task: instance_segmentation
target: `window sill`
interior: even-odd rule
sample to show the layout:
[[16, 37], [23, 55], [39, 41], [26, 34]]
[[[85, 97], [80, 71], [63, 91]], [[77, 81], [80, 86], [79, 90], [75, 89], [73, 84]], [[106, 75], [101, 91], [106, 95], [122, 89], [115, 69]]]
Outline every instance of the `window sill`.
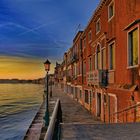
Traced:
[[127, 69], [139, 68], [137, 67], [140, 65], [137, 65], [133, 66], [128, 66]]
[[108, 18], [108, 22], [109, 22], [114, 18], [114, 14], [112, 17]]
[[96, 34], [97, 36], [100, 32], [100, 30], [96, 32]]
[[90, 44], [92, 41], [93, 40], [89, 40], [88, 43]]
[[110, 72], [115, 72], [115, 70], [113, 69], [111, 70], [108, 71]]

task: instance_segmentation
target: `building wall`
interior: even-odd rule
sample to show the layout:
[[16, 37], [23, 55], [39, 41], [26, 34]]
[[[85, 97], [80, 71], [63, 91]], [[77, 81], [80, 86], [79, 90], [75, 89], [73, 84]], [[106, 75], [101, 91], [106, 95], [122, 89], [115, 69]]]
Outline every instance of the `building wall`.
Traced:
[[[64, 83], [67, 87], [69, 93], [87, 109], [96, 116], [103, 121], [107, 122], [111, 122], [111, 117], [114, 113], [122, 110], [136, 103], [140, 102], [139, 88], [140, 84], [139, 68], [140, 60], [140, 42], [139, 44], [140, 38], [140, 0], [102, 0], [100, 4], [95, 11], [91, 19], [83, 32], [79, 31], [74, 38], [72, 47], [68, 50], [67, 55], [67, 62], [65, 66], [63, 66], [67, 71], [66, 80]], [[138, 64], [132, 68], [128, 64], [128, 57], [130, 57], [128, 44], [130, 33], [129, 32], [138, 27]], [[108, 85], [101, 85], [98, 79], [100, 74], [101, 70], [105, 72], [106, 69], [108, 72]], [[124, 120], [123, 116], [115, 115], [112, 122], [118, 122], [118, 120]], [[111, 8], [113, 4], [114, 12], [113, 17], [109, 18], [109, 14], [112, 15]], [[131, 116], [124, 121], [133, 121], [135, 117]], [[75, 61], [72, 60], [75, 53], [79, 57]], [[75, 74], [75, 64], [77, 73]], [[61, 68], [57, 70], [63, 71]], [[60, 81], [65, 79], [59, 79]]]

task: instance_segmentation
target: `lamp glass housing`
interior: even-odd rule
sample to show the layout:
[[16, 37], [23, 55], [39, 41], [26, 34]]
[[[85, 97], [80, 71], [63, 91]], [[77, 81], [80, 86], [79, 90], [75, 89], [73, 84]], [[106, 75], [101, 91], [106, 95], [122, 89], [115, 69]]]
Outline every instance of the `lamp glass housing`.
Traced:
[[47, 73], [50, 69], [50, 64], [51, 64], [49, 60], [47, 58], [46, 62], [44, 62], [45, 71], [47, 71]]

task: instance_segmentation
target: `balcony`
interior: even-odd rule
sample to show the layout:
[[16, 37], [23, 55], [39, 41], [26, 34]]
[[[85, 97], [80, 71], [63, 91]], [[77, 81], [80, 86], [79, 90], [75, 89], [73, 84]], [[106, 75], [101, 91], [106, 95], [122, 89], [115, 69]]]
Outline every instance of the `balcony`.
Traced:
[[76, 62], [79, 58], [77, 54], [74, 54], [71, 59], [71, 63], [72, 63]]
[[93, 85], [98, 85], [102, 87], [103, 87], [107, 86], [108, 82], [108, 71], [106, 70], [93, 70], [95, 71], [88, 72], [87, 75], [87, 83]]
[[72, 80], [71, 76], [67, 76], [66, 80], [67, 82], [71, 82]]

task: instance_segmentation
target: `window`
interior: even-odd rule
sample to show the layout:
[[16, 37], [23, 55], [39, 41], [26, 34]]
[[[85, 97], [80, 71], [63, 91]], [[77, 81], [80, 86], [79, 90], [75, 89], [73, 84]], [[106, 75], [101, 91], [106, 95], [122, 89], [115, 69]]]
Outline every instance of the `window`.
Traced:
[[95, 98], [95, 93], [93, 92], [92, 98]]
[[86, 46], [86, 39], [84, 39], [83, 42], [83, 48], [87, 47]]
[[133, 30], [134, 31], [129, 32], [128, 37], [128, 54], [129, 58], [128, 56], [129, 60], [129, 66], [133, 66], [138, 65], [138, 29], [137, 28]]
[[90, 56], [89, 61], [89, 71], [92, 71], [92, 60]]
[[84, 62], [83, 65], [83, 75], [86, 75], [86, 62]]
[[80, 90], [80, 100], [82, 97], [82, 90]]
[[92, 39], [91, 31], [89, 31], [88, 36], [88, 41], [90, 42]]
[[76, 67], [76, 76], [79, 75], [79, 66], [77, 62]]
[[97, 20], [96, 25], [96, 35], [99, 31], [100, 33], [100, 28], [101, 28], [100, 24], [100, 20], [101, 19]]
[[92, 57], [94, 57], [94, 70], [98, 69], [97, 68], [97, 65], [96, 54]]
[[100, 60], [101, 56], [100, 46], [98, 44], [96, 52], [96, 69], [100, 69], [100, 65], [101, 59]]
[[75, 88], [71, 87], [71, 91], [73, 92], [70, 93], [74, 94], [74, 89]]
[[107, 98], [105, 94], [104, 95], [104, 103], [107, 103]]
[[103, 49], [102, 52], [102, 69], [105, 70], [106, 68], [106, 49]]
[[95, 70], [95, 53], [92, 57], [92, 70]]
[[79, 64], [80, 62], [79, 67], [80, 67], [79, 70], [79, 74], [82, 74], [82, 62], [80, 60]]
[[89, 104], [89, 99], [88, 90], [85, 90], [85, 103]]
[[81, 73], [81, 62], [79, 62], [78, 67], [78, 75], [82, 74]]
[[113, 42], [110, 46], [109, 44], [109, 63], [110, 61], [109, 65], [109, 69], [112, 70], [115, 68], [115, 44]]
[[78, 77], [77, 76], [77, 67], [75, 63], [74, 68], [74, 78]]
[[111, 2], [108, 7], [108, 18], [111, 19], [114, 15], [114, 2]]

